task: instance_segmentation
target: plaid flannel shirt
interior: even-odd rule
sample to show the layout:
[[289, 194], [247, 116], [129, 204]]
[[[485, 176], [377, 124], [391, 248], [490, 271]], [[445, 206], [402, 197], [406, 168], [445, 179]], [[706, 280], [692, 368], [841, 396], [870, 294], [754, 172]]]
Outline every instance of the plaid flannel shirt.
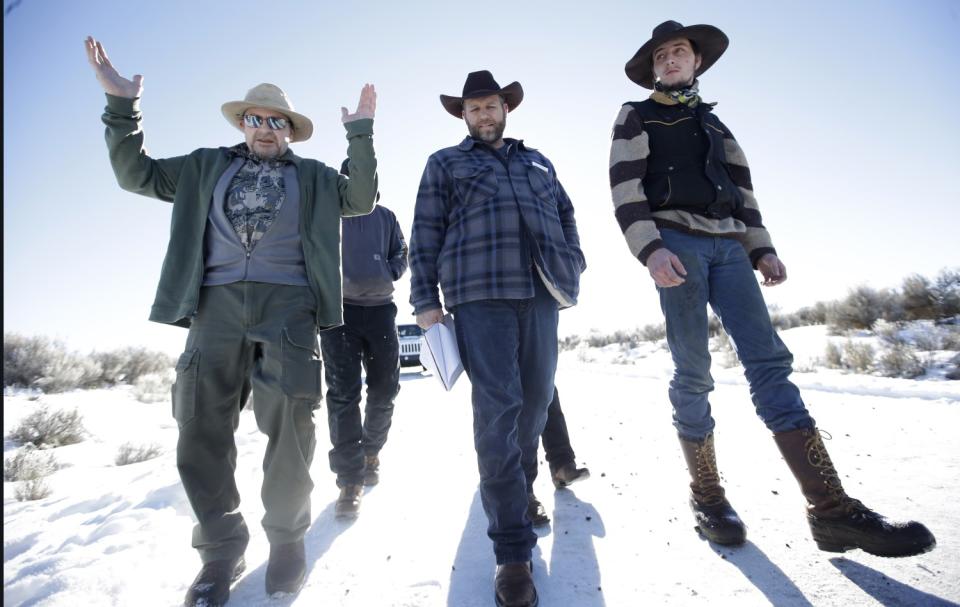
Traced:
[[443, 149], [428, 158], [419, 189], [410, 243], [411, 301], [416, 313], [441, 308], [438, 283], [448, 310], [461, 303], [487, 299], [521, 299], [534, 297], [534, 273], [538, 274], [562, 308], [575, 305], [579, 289], [579, 275], [587, 267], [579, 242], [572, 203], [558, 180], [553, 165], [540, 153], [517, 140], [505, 139], [511, 148], [506, 158], [485, 144], [468, 137], [457, 146]]

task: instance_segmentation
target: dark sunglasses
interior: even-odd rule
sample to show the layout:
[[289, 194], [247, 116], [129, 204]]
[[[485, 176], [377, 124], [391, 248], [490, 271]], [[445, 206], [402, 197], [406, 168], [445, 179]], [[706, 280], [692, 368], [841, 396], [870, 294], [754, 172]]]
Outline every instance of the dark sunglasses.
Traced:
[[[288, 120], [281, 117], [269, 117], [265, 119], [268, 126], [271, 130], [280, 130], [286, 128], [288, 125]], [[254, 128], [259, 128], [263, 122], [264, 118], [255, 114], [245, 114], [243, 118], [247, 127]]]

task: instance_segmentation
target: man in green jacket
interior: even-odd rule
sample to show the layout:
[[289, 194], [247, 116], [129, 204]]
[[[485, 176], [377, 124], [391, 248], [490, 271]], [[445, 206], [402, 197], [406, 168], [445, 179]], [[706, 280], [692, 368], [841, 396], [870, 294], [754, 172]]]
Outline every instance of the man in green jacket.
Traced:
[[364, 85], [355, 114], [342, 107], [342, 120], [347, 132], [350, 179], [317, 161], [295, 156], [287, 145], [311, 137], [312, 121], [295, 111], [282, 89], [263, 83], [249, 90], [244, 100], [225, 103], [221, 111], [230, 124], [242, 131], [246, 142], [227, 148], [199, 149], [185, 156], [152, 159], [144, 149], [139, 106], [143, 77], [123, 78], [112, 65], [99, 41], [86, 39], [86, 53], [108, 100], [103, 118], [110, 159], [119, 184], [127, 190], [173, 203], [170, 238], [150, 319], [190, 328], [173, 391], [173, 413], [179, 425], [177, 463], [184, 489], [197, 518], [192, 540], [204, 565], [186, 594], [186, 605], [221, 605], [229, 599], [230, 584], [242, 574], [249, 533], [238, 508], [240, 500], [234, 478], [237, 452], [234, 439], [241, 409], [252, 388], [257, 425], [269, 438], [263, 465], [264, 528], [271, 547], [266, 576], [267, 594], [298, 592], [305, 578], [304, 535], [311, 522], [309, 495], [313, 487], [309, 472], [315, 446], [313, 411], [321, 397], [321, 371], [316, 330], [341, 325], [340, 217], [367, 214], [374, 208], [378, 180], [371, 134], [377, 97], [373, 85]]

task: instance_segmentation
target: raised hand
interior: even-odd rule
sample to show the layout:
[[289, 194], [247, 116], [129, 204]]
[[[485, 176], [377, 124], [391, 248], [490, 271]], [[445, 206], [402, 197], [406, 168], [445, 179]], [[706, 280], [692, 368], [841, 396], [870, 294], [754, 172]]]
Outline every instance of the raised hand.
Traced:
[[376, 93], [374, 85], [369, 83], [364, 85], [360, 97], [356, 112], [351, 114], [346, 107], [341, 107], [342, 117], [342, 122], [345, 123], [362, 119], [373, 119], [375, 114], [376, 104]]
[[143, 77], [138, 74], [134, 75], [132, 80], [126, 79], [114, 68], [101, 43], [89, 35], [84, 42], [88, 60], [94, 70], [97, 78], [106, 93], [120, 97], [135, 98], [140, 96], [143, 89], [142, 85]]

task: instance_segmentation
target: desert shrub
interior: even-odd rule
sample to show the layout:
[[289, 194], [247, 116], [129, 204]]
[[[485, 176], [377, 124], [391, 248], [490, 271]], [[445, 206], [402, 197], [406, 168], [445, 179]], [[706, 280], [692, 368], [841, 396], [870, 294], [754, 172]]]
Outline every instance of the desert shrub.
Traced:
[[811, 306], [802, 308], [796, 311], [793, 316], [796, 318], [796, 324], [793, 326], [801, 326], [820, 325], [827, 324], [827, 319], [829, 308], [829, 304], [822, 302], [818, 302]]
[[24, 445], [30, 443], [38, 447], [58, 447], [77, 443], [83, 440], [85, 432], [82, 423], [82, 418], [77, 410], [59, 410], [51, 411], [47, 406], [43, 406], [24, 418], [9, 434], [9, 438], [19, 444]]
[[576, 349], [581, 341], [581, 337], [578, 335], [572, 335], [560, 339], [558, 344], [559, 348], [559, 351], [568, 351]]
[[91, 387], [97, 384], [101, 371], [99, 365], [92, 359], [68, 351], [63, 343], [43, 337], [27, 337], [13, 333], [4, 333], [4, 386], [39, 388], [47, 393], [60, 392], [73, 389]]
[[639, 330], [639, 337], [642, 341], [655, 342], [666, 338], [666, 328], [664, 323], [658, 324], [648, 324]]
[[906, 320], [932, 319], [936, 317], [936, 298], [929, 280], [921, 275], [915, 274], [905, 278], [900, 291], [900, 301]]
[[174, 367], [174, 362], [172, 358], [164, 353], [140, 347], [127, 347], [121, 349], [104, 352], [95, 352], [90, 356], [99, 363], [102, 368], [101, 378], [104, 384], [111, 385], [125, 383], [133, 385], [140, 377], [151, 374], [160, 373]]
[[866, 286], [860, 286], [850, 291], [846, 298], [835, 303], [831, 306], [827, 315], [828, 324], [836, 330], [865, 329], [871, 329], [878, 319], [884, 318], [891, 295], [885, 291], [878, 291]]
[[4, 460], [4, 482], [28, 481], [38, 479], [49, 475], [57, 469], [57, 461], [53, 454], [39, 450], [32, 444], [28, 443], [13, 456]]
[[889, 348], [880, 356], [878, 366], [881, 373], [887, 377], [897, 377], [911, 379], [923, 375], [925, 371], [924, 367], [910, 346], [906, 344], [898, 344]]
[[874, 331], [884, 344], [893, 345], [908, 343], [902, 332], [903, 326], [899, 323], [892, 323], [880, 320], [874, 326]]
[[828, 341], [825, 350], [824, 364], [829, 368], [839, 369], [843, 367], [843, 361], [841, 349], [834, 342]]
[[708, 337], [714, 337], [719, 334], [724, 333], [724, 330], [720, 318], [711, 313], [708, 322]]
[[960, 351], [960, 326], [953, 326], [945, 325], [940, 335], [940, 349], [951, 351]]
[[136, 378], [133, 383], [133, 395], [139, 401], [145, 403], [153, 403], [166, 401], [170, 399], [172, 385], [175, 377], [171, 370], [168, 369], [167, 372], [153, 373], [142, 375]]
[[942, 349], [942, 338], [941, 333], [935, 330], [929, 331], [919, 331], [913, 335], [913, 345], [917, 350], [929, 352]]
[[38, 478], [18, 483], [15, 492], [15, 498], [19, 501], [32, 501], [42, 499], [48, 497], [53, 491], [46, 482], [44, 478]]
[[159, 444], [153, 443], [146, 445], [135, 445], [129, 442], [121, 445], [115, 458], [115, 465], [122, 466], [138, 463], [156, 458], [162, 454], [162, 449]]
[[937, 319], [942, 319], [960, 315], [960, 268], [942, 270], [935, 280], [931, 289], [934, 297], [934, 307]]
[[844, 344], [843, 355], [843, 361], [845, 367], [856, 372], [864, 373], [870, 371], [873, 366], [874, 354], [874, 349], [870, 344], [864, 343], [859, 344], [849, 340]]
[[719, 354], [719, 362], [723, 367], [728, 368], [739, 366], [740, 362], [733, 346], [733, 344], [726, 332], [722, 331], [711, 340], [711, 349]]

